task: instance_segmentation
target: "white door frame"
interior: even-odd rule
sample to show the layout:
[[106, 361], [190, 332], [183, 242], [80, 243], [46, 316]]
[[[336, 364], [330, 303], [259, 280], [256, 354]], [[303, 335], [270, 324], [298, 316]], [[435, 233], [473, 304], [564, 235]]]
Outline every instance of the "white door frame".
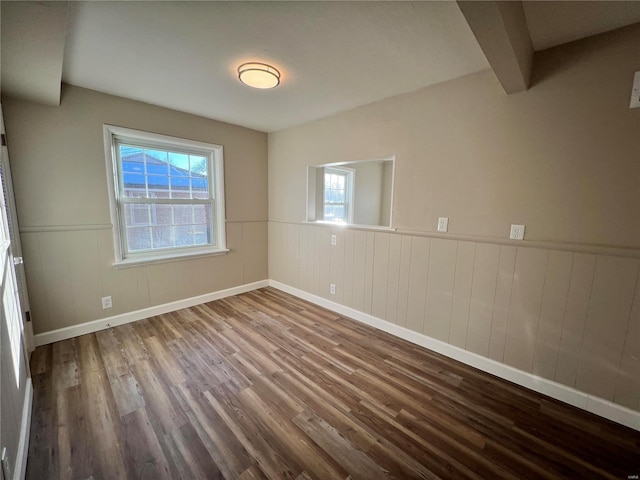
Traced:
[[2, 144], [0, 154], [0, 162], [4, 179], [4, 184], [7, 209], [7, 218], [10, 230], [10, 238], [11, 244], [10, 251], [14, 264], [15, 275], [18, 285], [19, 299], [22, 313], [23, 327], [23, 339], [25, 346], [25, 351], [31, 353], [35, 348], [35, 342], [32, 323], [30, 317], [30, 309], [22, 251], [19, 232], [19, 227], [12, 180], [8, 149], [6, 143], [6, 134], [3, 116], [2, 106], [0, 104], [0, 132], [2, 136]]

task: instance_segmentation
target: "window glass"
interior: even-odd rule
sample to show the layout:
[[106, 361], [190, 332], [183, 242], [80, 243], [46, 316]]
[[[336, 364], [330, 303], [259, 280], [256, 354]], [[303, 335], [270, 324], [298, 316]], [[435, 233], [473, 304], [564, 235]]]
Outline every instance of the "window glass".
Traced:
[[[112, 218], [118, 218], [116, 237], [120, 260], [161, 252], [164, 256], [167, 251], [185, 249], [206, 249], [214, 251], [225, 248], [223, 203], [215, 198], [223, 199], [222, 184], [222, 151], [220, 146], [202, 144], [168, 137], [144, 133], [113, 127], [105, 126], [105, 141], [110, 141], [116, 158], [107, 158], [115, 179], [111, 193], [113, 197]], [[133, 132], [130, 139], [127, 132]]]
[[324, 192], [323, 199], [324, 203], [323, 216], [323, 220], [330, 221], [349, 223], [350, 211], [350, 207], [351, 203], [349, 198], [353, 175], [351, 171], [347, 169], [331, 168], [324, 168]]

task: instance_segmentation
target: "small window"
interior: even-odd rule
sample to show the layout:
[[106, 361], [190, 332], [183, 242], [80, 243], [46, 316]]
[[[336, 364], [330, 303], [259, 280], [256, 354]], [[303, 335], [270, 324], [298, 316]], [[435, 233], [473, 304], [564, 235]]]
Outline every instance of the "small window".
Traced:
[[323, 220], [328, 221], [342, 223], [352, 223], [352, 206], [353, 178], [354, 174], [353, 169], [333, 167], [325, 167], [324, 170]]
[[226, 252], [224, 221], [223, 154], [221, 146], [104, 125], [111, 208], [117, 264], [136, 263], [199, 254]]

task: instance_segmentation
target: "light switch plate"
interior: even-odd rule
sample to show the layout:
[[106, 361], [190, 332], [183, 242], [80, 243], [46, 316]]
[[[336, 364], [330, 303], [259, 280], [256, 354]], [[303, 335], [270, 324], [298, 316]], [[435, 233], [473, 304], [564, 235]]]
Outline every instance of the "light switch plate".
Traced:
[[448, 217], [440, 217], [438, 218], [437, 231], [440, 232], [447, 232], [448, 230]]
[[513, 224], [511, 226], [510, 235], [510, 239], [518, 240], [522, 240], [524, 239], [525, 229], [525, 225], [521, 225]]

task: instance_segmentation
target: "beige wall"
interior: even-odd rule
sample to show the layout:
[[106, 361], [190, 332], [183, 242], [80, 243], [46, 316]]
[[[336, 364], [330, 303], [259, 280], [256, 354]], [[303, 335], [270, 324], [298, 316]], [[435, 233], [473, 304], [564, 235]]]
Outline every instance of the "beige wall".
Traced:
[[[198, 295], [267, 278], [267, 135], [260, 132], [76, 87], [64, 86], [61, 107], [51, 107], [5, 97], [3, 103], [35, 334]], [[114, 257], [107, 188], [102, 127], [104, 123], [223, 145], [224, 155], [228, 255], [117, 269], [111, 267]], [[112, 295], [114, 308], [102, 311], [101, 296]]]
[[506, 96], [491, 71], [478, 73], [269, 135], [269, 219], [301, 222], [304, 218], [306, 165], [397, 155], [393, 218], [396, 228], [424, 232], [435, 232], [438, 216], [450, 217], [449, 232], [486, 238], [507, 238], [511, 222], [525, 224], [527, 240], [640, 248], [640, 109], [628, 109], [634, 71], [640, 70], [640, 26], [635, 26], [536, 54], [532, 85], [529, 91]]
[[[640, 410], [640, 111], [628, 109], [633, 73], [640, 69], [640, 26], [634, 26], [536, 54], [531, 88], [526, 92], [505, 96], [492, 72], [482, 72], [269, 135], [269, 277], [465, 349], [636, 410]], [[306, 165], [388, 156], [396, 155], [393, 224], [400, 231], [388, 233], [302, 225]], [[510, 223], [526, 224], [526, 242], [508, 241]], [[449, 234], [436, 234], [437, 216], [449, 216]], [[336, 233], [339, 243], [332, 248], [327, 235]], [[329, 295], [329, 283], [336, 283], [336, 295]]]

